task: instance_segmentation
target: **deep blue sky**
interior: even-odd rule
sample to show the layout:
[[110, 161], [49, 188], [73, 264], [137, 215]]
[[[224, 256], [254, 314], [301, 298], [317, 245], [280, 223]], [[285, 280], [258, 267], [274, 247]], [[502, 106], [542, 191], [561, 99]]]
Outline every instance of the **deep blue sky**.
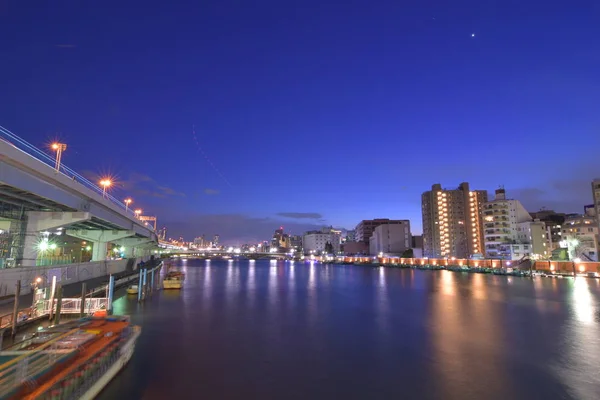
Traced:
[[[282, 224], [297, 233], [310, 225], [329, 224], [351, 228], [363, 217], [410, 218], [415, 232], [421, 232], [420, 194], [437, 181], [450, 188], [468, 180], [474, 188], [492, 190], [501, 184], [531, 210], [544, 206], [577, 213], [591, 198], [589, 181], [600, 173], [600, 4], [596, 1], [422, 1], [226, 1], [153, 1], [101, 2], [61, 1], [33, 7], [31, 2], [0, 0], [0, 124], [39, 147], [58, 136], [69, 145], [63, 162], [88, 174], [111, 173], [118, 177], [124, 187], [113, 194], [123, 197], [130, 193], [136, 204], [166, 223], [172, 235], [221, 234], [225, 240], [257, 240]], [[299, 218], [284, 218], [278, 213], [288, 213]], [[200, 149], [191, 131], [194, 124]]]

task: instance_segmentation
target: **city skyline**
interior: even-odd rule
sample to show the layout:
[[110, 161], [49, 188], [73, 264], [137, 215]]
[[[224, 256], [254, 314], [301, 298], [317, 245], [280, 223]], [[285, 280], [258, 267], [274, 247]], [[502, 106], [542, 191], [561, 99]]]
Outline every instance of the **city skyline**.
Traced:
[[277, 225], [297, 234], [327, 225], [352, 229], [360, 220], [377, 218], [410, 219], [413, 233], [422, 233], [420, 195], [436, 182], [449, 189], [464, 181], [489, 192], [502, 185], [531, 212], [543, 207], [565, 213], [581, 213], [583, 205], [592, 203], [588, 182], [600, 175], [600, 160], [593, 156], [600, 143], [598, 105], [598, 31], [593, 6], [574, 8], [557, 1], [512, 5], [496, 10], [478, 2], [465, 1], [460, 5], [415, 5], [392, 2], [357, 2], [342, 8], [309, 1], [301, 7], [272, 1], [231, 9], [217, 2], [185, 7], [149, 1], [138, 7], [132, 3], [117, 9], [97, 9], [78, 4], [31, 7], [19, 3], [0, 9], [0, 37], [10, 37], [15, 26], [30, 32], [1, 43], [11, 62], [0, 65], [2, 92], [11, 94], [0, 99], [0, 124], [40, 148], [57, 139], [68, 145], [61, 162], [93, 179], [109, 174], [116, 179], [111, 193], [121, 199], [130, 198], [149, 215], [156, 215], [173, 237], [220, 233], [224, 240], [250, 241], [268, 236]]

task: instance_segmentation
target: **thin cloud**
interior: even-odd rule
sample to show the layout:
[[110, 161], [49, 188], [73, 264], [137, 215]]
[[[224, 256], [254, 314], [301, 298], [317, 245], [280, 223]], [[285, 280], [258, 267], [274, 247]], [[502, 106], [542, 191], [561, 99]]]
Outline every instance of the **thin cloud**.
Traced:
[[186, 197], [186, 194], [167, 186], [161, 185], [151, 177], [145, 174], [137, 172], [131, 172], [129, 175], [127, 180], [121, 182], [121, 186], [131, 194], [137, 196], [147, 196], [159, 198], [176, 197]]
[[296, 219], [307, 219], [322, 220], [323, 216], [319, 213], [303, 212], [280, 212], [275, 215], [282, 217]]
[[537, 211], [543, 208], [565, 213], [582, 213], [585, 205], [593, 203], [591, 184], [591, 180], [577, 180], [567, 181], [557, 180], [544, 185], [543, 189], [535, 187], [531, 187], [511, 189], [507, 189], [507, 197], [519, 200], [529, 212]]
[[186, 196], [185, 193], [177, 191], [169, 187], [163, 186], [157, 186], [157, 189], [160, 193], [165, 195], [166, 196], [179, 196], [184, 197]]
[[206, 188], [205, 190], [204, 188], [204, 193], [208, 195], [217, 195], [221, 192], [219, 190], [215, 189]]

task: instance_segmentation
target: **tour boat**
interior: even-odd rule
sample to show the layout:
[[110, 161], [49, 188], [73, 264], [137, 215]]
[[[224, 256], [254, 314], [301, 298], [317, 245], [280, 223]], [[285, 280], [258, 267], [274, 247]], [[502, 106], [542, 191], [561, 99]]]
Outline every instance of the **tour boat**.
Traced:
[[133, 285], [126, 289], [127, 293], [127, 294], [136, 295], [138, 294], [138, 287], [137, 285]]
[[183, 285], [183, 281], [185, 280], [185, 274], [181, 272], [177, 271], [169, 271], [166, 275], [163, 281], [163, 289], [181, 289]]
[[38, 332], [31, 338], [16, 344], [0, 352], [0, 399], [14, 400], [19, 399], [94, 399], [101, 391], [126, 364], [132, 356], [136, 342], [141, 332], [141, 327], [131, 325], [128, 316], [108, 316], [106, 317], [89, 317], [48, 328]]

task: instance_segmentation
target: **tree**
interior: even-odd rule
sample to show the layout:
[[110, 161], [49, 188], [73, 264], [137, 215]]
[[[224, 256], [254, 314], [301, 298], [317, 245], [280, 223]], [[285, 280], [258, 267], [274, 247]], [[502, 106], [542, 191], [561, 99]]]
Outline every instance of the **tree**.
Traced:
[[403, 258], [413, 258], [414, 256], [413, 249], [411, 248], [404, 251], [401, 256]]
[[334, 250], [333, 246], [330, 242], [326, 242], [324, 250], [325, 255], [326, 254], [334, 254]]

